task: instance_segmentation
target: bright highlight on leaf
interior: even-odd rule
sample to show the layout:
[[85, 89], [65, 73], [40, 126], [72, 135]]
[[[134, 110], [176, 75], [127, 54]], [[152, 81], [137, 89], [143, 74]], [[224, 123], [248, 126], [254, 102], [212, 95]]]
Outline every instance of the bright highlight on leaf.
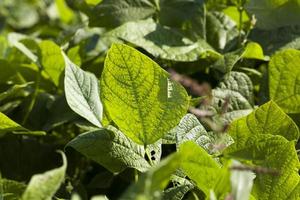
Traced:
[[139, 144], [152, 144], [158, 140], [180, 121], [181, 117], [186, 113], [188, 106], [188, 97], [184, 88], [180, 85], [170, 79], [168, 73], [162, 69], [159, 65], [146, 56], [129, 46], [120, 44], [114, 44], [109, 51], [105, 61], [105, 66], [101, 78], [101, 99], [111, 118], [117, 125], [123, 133]]

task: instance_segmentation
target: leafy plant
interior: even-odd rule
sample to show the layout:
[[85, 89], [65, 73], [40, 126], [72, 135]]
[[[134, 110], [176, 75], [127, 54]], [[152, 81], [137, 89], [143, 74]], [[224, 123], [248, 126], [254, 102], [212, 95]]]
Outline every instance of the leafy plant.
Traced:
[[223, 200], [298, 200], [300, 196], [299, 156], [300, 96], [300, 61], [299, 24], [297, 20], [300, 10], [298, 1], [214, 0], [209, 1], [193, 0], [82, 0], [78, 1], [60, 0], [34, 1], [2, 0], [0, 6], [0, 198], [10, 200], [69, 199], [73, 200], [98, 199], [180, 200], [184, 199]]

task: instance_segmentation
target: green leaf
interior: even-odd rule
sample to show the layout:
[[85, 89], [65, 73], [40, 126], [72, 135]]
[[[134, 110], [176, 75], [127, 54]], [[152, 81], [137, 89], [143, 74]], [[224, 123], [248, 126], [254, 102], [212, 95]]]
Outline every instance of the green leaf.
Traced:
[[183, 155], [176, 153], [169, 156], [165, 159], [161, 161], [159, 165], [156, 166], [150, 170], [146, 173], [142, 175], [136, 183], [131, 185], [127, 190], [120, 198], [126, 200], [137, 199], [154, 200], [159, 199], [162, 197], [163, 191], [169, 182], [172, 174], [178, 168], [179, 168], [181, 160], [183, 157]]
[[60, 17], [62, 21], [66, 23], [70, 23], [73, 19], [74, 18], [74, 14], [72, 10], [68, 7], [65, 1], [66, 0], [55, 0], [55, 4]]
[[199, 189], [201, 189], [208, 198], [212, 189], [216, 192], [218, 197], [225, 197], [225, 195], [229, 190], [229, 176], [227, 168], [222, 169], [220, 165], [202, 148], [197, 145], [193, 142], [189, 141], [190, 142], [183, 143], [180, 148], [179, 152], [184, 156], [184, 158], [181, 164], [181, 167], [186, 175], [195, 182]]
[[226, 52], [236, 45], [237, 42], [236, 37], [237, 39], [239, 33], [236, 24], [232, 19], [221, 12], [208, 12], [206, 16], [206, 21], [207, 19], [206, 26], [206, 37], [209, 44], [219, 51]]
[[280, 175], [268, 174], [257, 174], [255, 181], [253, 194], [256, 199], [269, 200], [273, 199], [277, 200], [286, 199], [290, 199], [289, 196], [292, 196], [297, 184], [299, 183], [300, 179], [298, 172], [300, 165], [294, 145], [299, 138], [299, 131], [294, 122], [272, 101], [261, 106], [248, 116], [235, 121], [230, 125], [229, 133], [233, 138], [235, 142], [224, 151], [224, 154], [229, 156], [251, 161], [255, 165], [262, 166], [272, 170], [277, 170]]
[[144, 158], [145, 154], [144, 146], [135, 143], [124, 135], [122, 132], [111, 126], [106, 129], [100, 129], [93, 131], [88, 132], [80, 135], [67, 144], [67, 147], [71, 147], [73, 148], [87, 157], [95, 161], [106, 168], [113, 173], [120, 172], [127, 168], [134, 168], [142, 172], [147, 171], [150, 167], [148, 161]]
[[61, 153], [63, 160], [63, 165], [60, 167], [46, 172], [42, 174], [37, 174], [32, 177], [25, 191], [22, 196], [22, 200], [42, 200], [40, 199], [51, 200], [54, 195], [59, 188], [61, 184], [64, 180], [67, 166], [67, 161], [64, 153], [61, 152]]
[[187, 184], [185, 185], [181, 185], [170, 188], [164, 191], [163, 200], [182, 200], [184, 198], [185, 194], [189, 192], [190, 190], [194, 188], [195, 187], [191, 184]]
[[211, 104], [218, 113], [223, 112], [223, 106], [228, 100], [228, 105], [225, 112], [232, 116], [224, 116], [229, 117], [241, 116], [236, 113], [229, 114], [230, 112], [247, 110], [251, 110], [253, 106], [254, 102], [253, 97], [253, 85], [251, 79], [245, 74], [240, 72], [236, 72], [232, 71], [219, 83], [218, 87], [212, 90], [212, 99]]
[[61, 78], [61, 76], [63, 73], [65, 65], [64, 59], [62, 55], [60, 47], [55, 44], [55, 43], [51, 41], [46, 40], [39, 43], [39, 46], [41, 50], [41, 63], [43, 67], [43, 68], [47, 74], [51, 79], [56, 86], [59, 86]]
[[[256, 135], [243, 136], [243, 139], [235, 140], [235, 143], [225, 150], [225, 154], [234, 157], [249, 160], [255, 165], [261, 166], [269, 169], [278, 171], [278, 175], [270, 173], [268, 174], [257, 174], [254, 184], [253, 193], [254, 197], [261, 200], [288, 200], [293, 194], [299, 183], [300, 179], [298, 172], [300, 165], [294, 145], [295, 145], [294, 141], [289, 141], [279, 135], [263, 134], [254, 134]], [[250, 122], [248, 123], [254, 127], [257, 127]]]
[[267, 57], [264, 56], [263, 50], [261, 46], [257, 43], [253, 42], [249, 42], [245, 48], [245, 51], [242, 56], [244, 58], [249, 59], [266, 60], [266, 61], [268, 60]]
[[264, 29], [273, 29], [278, 28], [284, 26], [300, 24], [299, 20], [300, 16], [300, 4], [298, 0], [275, 0], [277, 1], [271, 0], [250, 0], [245, 6], [246, 10], [250, 13], [250, 15], [254, 14], [257, 19], [257, 24], [255, 25], [259, 28]]
[[201, 0], [190, 0], [186, 1], [180, 0], [159, 0], [159, 8], [157, 12], [158, 20], [160, 24], [179, 29], [185, 29], [182, 31], [194, 38], [205, 38], [205, 13], [204, 2]]
[[300, 113], [300, 70], [299, 66], [300, 58], [300, 51], [296, 50], [289, 49], [285, 50], [279, 52], [272, 56], [269, 64], [269, 88], [270, 98], [276, 102], [285, 112], [290, 113]]
[[85, 0], [86, 3], [90, 5], [96, 5], [102, 2], [102, 0]]
[[153, 4], [151, 0], [116, 0], [112, 1], [108, 0], [104, 0], [95, 7], [88, 14], [90, 18], [90, 26], [111, 27], [116, 27], [124, 23], [129, 21], [133, 21], [147, 18], [151, 16], [155, 13], [156, 8], [155, 4]]
[[162, 138], [164, 134], [177, 124], [186, 112], [188, 107], [188, 95], [183, 87], [169, 78], [169, 74], [149, 58], [136, 50], [126, 45], [118, 44], [114, 44], [109, 51], [105, 61], [105, 66], [101, 78], [101, 98], [108, 112], [111, 119], [115, 122], [122, 132], [136, 142], [143, 145], [151, 144]]
[[108, 33], [109, 35], [120, 38], [131, 43], [135, 45], [143, 48], [154, 56], [163, 59], [175, 61], [183, 61], [190, 62], [198, 60], [202, 58], [216, 60], [222, 56], [215, 51], [214, 51], [212, 47], [203, 40], [199, 39], [196, 43], [190, 40], [175, 30], [160, 25], [156, 23], [151, 19], [133, 22], [129, 22], [115, 29]]
[[231, 124], [229, 132], [235, 141], [237, 140], [241, 143], [246, 140], [248, 136], [253, 135], [263, 134], [280, 135], [291, 141], [297, 141], [299, 137], [299, 131], [297, 126], [290, 117], [283, 112], [277, 105], [275, 102], [271, 101], [261, 106], [245, 117], [242, 118], [235, 121]]
[[12, 120], [4, 114], [0, 112], [0, 135], [2, 135], [6, 133], [7, 132], [13, 131], [17, 131], [21, 130], [22, 131], [27, 130], [20, 125]]
[[279, 50], [281, 50], [291, 48], [300, 50], [300, 25], [296, 26], [287, 26], [281, 27], [277, 29], [268, 30], [254, 29], [251, 32], [249, 39], [258, 43], [262, 46], [266, 54], [270, 55]]
[[23, 183], [12, 180], [4, 179], [1, 178], [0, 181], [0, 197], [1, 199], [10, 200], [18, 200], [21, 198], [22, 194], [24, 191], [26, 187], [27, 186]]
[[94, 74], [89, 73], [82, 70], [69, 60], [67, 56], [63, 54], [65, 61], [65, 81], [64, 79], [66, 98], [68, 103], [72, 110], [78, 114], [86, 119], [93, 124], [98, 127], [102, 127], [101, 122], [103, 114], [103, 109], [102, 105], [100, 101], [98, 81]]

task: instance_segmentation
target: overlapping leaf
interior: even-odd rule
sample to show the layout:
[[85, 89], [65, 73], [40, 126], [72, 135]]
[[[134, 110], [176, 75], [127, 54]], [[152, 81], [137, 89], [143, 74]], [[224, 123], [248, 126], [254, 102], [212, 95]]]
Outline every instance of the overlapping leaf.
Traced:
[[299, 66], [300, 58], [300, 51], [296, 50], [288, 49], [290, 50], [284, 50], [274, 55], [271, 59], [269, 65], [269, 87], [270, 95], [271, 99], [275, 101], [285, 112], [290, 113], [300, 113], [300, 70]]

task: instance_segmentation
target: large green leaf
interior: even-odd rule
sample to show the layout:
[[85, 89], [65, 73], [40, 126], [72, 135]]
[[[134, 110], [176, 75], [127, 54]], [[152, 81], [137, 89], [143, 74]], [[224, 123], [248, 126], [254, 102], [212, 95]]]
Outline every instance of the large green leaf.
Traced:
[[251, 15], [254, 14], [257, 19], [257, 27], [264, 29], [273, 29], [284, 26], [300, 24], [299, 17], [300, 19], [300, 2], [297, 0], [275, 0], [277, 1], [271, 0], [252, 0], [247, 3], [245, 7], [246, 9]]
[[149, 58], [136, 50], [126, 45], [118, 44], [114, 44], [109, 51], [105, 61], [105, 66], [101, 78], [101, 98], [112, 120], [116, 123], [120, 130], [134, 141], [141, 144], [151, 144], [163, 137], [163, 135], [178, 123], [187, 110], [188, 106], [188, 97], [184, 88], [180, 85], [169, 78], [169, 74], [165, 71], [157, 64]]
[[289, 49], [285, 50], [279, 52], [272, 56], [269, 65], [269, 87], [270, 95], [271, 99], [275, 101], [285, 112], [290, 113], [300, 113], [300, 70], [299, 66], [300, 58], [300, 51], [296, 50]]
[[[148, 162], [145, 158], [145, 151], [144, 146], [135, 143], [124, 135], [124, 134], [115, 128], [110, 126], [106, 129], [100, 129], [93, 131], [88, 132], [80, 135], [67, 144], [67, 147], [71, 147], [91, 159], [102, 165], [110, 171], [114, 173], [122, 171], [127, 167], [134, 168], [142, 172], [146, 171], [150, 168], [150, 164]], [[155, 154], [160, 155], [160, 151], [156, 151]], [[155, 160], [159, 161], [159, 157]]]
[[299, 131], [297, 126], [290, 117], [283, 112], [277, 105], [275, 102], [271, 101], [261, 106], [245, 117], [244, 117], [233, 122], [230, 127], [230, 134], [234, 140], [239, 140], [238, 144], [246, 140], [248, 136], [253, 135], [263, 134], [280, 135], [291, 141], [297, 141], [299, 137]]
[[[270, 173], [268, 174], [257, 174], [257, 177], [254, 183], [253, 194], [255, 198], [263, 200], [288, 200], [295, 191], [296, 188], [300, 181], [300, 177], [297, 171], [300, 169], [300, 165], [294, 145], [294, 141], [290, 142], [281, 136], [280, 135], [262, 134], [255, 134], [253, 135], [243, 136], [239, 135], [235, 143], [227, 149], [225, 150], [225, 154], [238, 158], [246, 159], [252, 161], [253, 164], [267, 168], [270, 170], [277, 170], [278, 175]], [[256, 126], [249, 121], [249, 125]], [[300, 192], [296, 192], [298, 196]]]
[[64, 153], [60, 153], [62, 154], [63, 161], [63, 165], [60, 167], [46, 172], [42, 174], [37, 174], [32, 177], [25, 191], [22, 196], [22, 200], [50, 200], [54, 196], [56, 192], [59, 188], [61, 184], [64, 180], [67, 167], [67, 161], [65, 156]]
[[101, 101], [100, 101], [98, 81], [95, 75], [90, 73], [91, 72], [86, 72], [82, 70], [69, 60], [69, 59], [65, 54], [64, 57], [66, 66], [65, 71], [65, 81], [64, 79], [66, 98], [69, 105], [72, 109], [74, 111], [78, 114], [86, 119], [93, 124], [98, 127], [102, 127], [101, 122], [103, 113], [103, 109]]
[[59, 86], [61, 76], [63, 73], [65, 65], [63, 56], [62, 55], [60, 47], [53, 42], [51, 41], [46, 40], [39, 43], [39, 46], [41, 50], [41, 63], [43, 67], [43, 68], [47, 74], [51, 79], [56, 86]]
[[200, 38], [198, 42], [193, 42], [175, 30], [156, 23], [151, 19], [133, 22], [129, 22], [113, 30], [108, 34], [112, 36], [120, 38], [143, 48], [154, 56], [163, 59], [177, 61], [184, 61], [188, 62], [195, 61], [201, 58], [216, 60], [222, 56], [215, 51], [214, 51], [212, 47]]
[[268, 200], [275, 199], [290, 199], [289, 196], [292, 195], [296, 187], [300, 180], [298, 173], [300, 166], [296, 151], [294, 146], [296, 141], [299, 139], [299, 132], [297, 127], [293, 121], [272, 101], [263, 105], [247, 116], [237, 120], [232, 123], [229, 130], [229, 133], [233, 138], [235, 142], [224, 151], [225, 155], [229, 155], [238, 158], [249, 160], [256, 165], [265, 167], [271, 170], [277, 170], [280, 175], [268, 174], [258, 174], [255, 182], [253, 195], [258, 199]]

